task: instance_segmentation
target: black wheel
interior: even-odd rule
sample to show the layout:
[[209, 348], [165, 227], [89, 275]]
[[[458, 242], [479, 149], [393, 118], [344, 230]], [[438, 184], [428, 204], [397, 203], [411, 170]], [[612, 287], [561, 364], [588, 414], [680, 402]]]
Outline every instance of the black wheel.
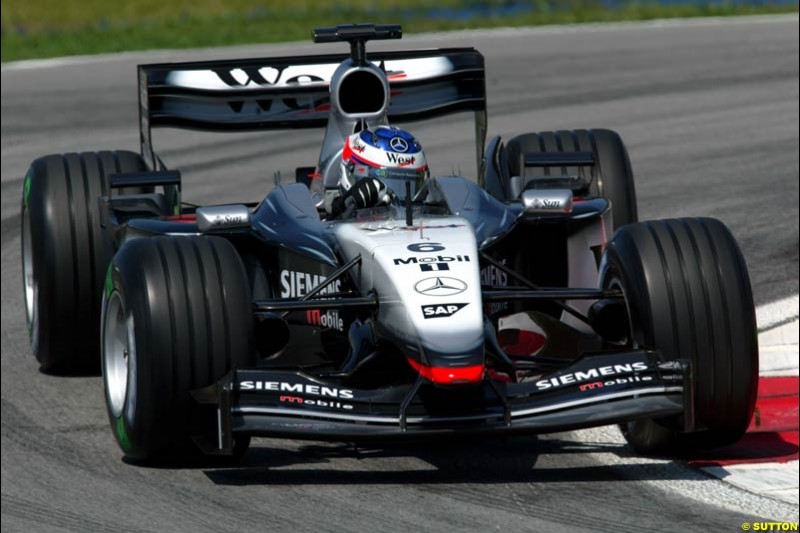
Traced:
[[[180, 454], [196, 452], [190, 438], [215, 432], [214, 410], [196, 403], [189, 391], [206, 387], [216, 382], [232, 369], [254, 366], [253, 325], [250, 289], [243, 264], [235, 248], [224, 238], [183, 236], [145, 238], [127, 242], [114, 257], [109, 267], [103, 298], [102, 331], [102, 362], [107, 409], [112, 430], [120, 447], [129, 458], [146, 461], [178, 458]], [[239, 453], [246, 449], [249, 439], [238, 442]]]
[[656, 349], [668, 360], [691, 358], [694, 380], [695, 433], [682, 433], [678, 419], [647, 420], [630, 423], [621, 428], [628, 442], [635, 450], [645, 453], [678, 451], [721, 446], [733, 443], [744, 434], [752, 417], [757, 393], [758, 353], [756, 322], [750, 283], [744, 259], [732, 234], [719, 220], [704, 218], [644, 222], [626, 226], [617, 231], [608, 246], [601, 266], [600, 279], [603, 287], [618, 287], [624, 292], [629, 316], [631, 346]]
[[[507, 157], [510, 176], [525, 176], [526, 181], [545, 176], [578, 175], [589, 181], [588, 194], [593, 197], [605, 197], [612, 203], [614, 229], [638, 221], [638, 215], [633, 174], [628, 154], [622, 139], [616, 132], [603, 129], [565, 131], [532, 133], [520, 135], [509, 140], [506, 145]], [[594, 152], [595, 166], [590, 170], [583, 167], [543, 168], [524, 168], [523, 159], [525, 154], [539, 152], [563, 152], [566, 151], [581, 151]]]
[[[99, 319], [103, 280], [112, 252], [110, 235], [100, 227], [98, 197], [109, 194], [108, 175], [114, 173], [143, 171], [146, 167], [139, 154], [125, 151], [106, 151], [43, 156], [32, 163], [24, 182], [21, 212], [23, 277], [28, 329], [33, 350], [42, 370], [50, 372], [99, 371]], [[127, 190], [128, 194], [147, 191]]]

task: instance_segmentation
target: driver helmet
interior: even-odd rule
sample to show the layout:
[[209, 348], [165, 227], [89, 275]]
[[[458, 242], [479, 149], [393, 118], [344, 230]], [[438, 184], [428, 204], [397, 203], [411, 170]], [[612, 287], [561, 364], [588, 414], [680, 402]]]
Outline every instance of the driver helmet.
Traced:
[[345, 142], [342, 154], [342, 166], [340, 185], [344, 191], [348, 190], [363, 178], [377, 178], [402, 201], [406, 196], [406, 183], [410, 183], [410, 190], [412, 199], [422, 186], [429, 173], [426, 157], [419, 142], [411, 133], [392, 126], [379, 126], [372, 130], [365, 129], [348, 137]]

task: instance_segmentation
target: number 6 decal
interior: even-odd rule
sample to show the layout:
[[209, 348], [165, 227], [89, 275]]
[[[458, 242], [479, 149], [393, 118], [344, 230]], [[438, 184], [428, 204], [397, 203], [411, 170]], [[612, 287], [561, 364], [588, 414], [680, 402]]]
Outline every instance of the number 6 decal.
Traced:
[[440, 251], [445, 250], [445, 246], [444, 246], [439, 243], [413, 243], [415, 244], [408, 245], [407, 248], [409, 251], [416, 252], [436, 252]]

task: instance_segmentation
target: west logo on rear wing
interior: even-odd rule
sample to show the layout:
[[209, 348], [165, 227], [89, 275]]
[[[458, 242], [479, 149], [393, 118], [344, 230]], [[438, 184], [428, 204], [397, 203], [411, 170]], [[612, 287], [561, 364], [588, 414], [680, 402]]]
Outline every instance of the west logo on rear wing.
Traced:
[[[156, 157], [151, 140], [151, 127], [173, 127], [207, 131], [248, 131], [305, 128], [321, 128], [326, 125], [330, 106], [329, 84], [334, 70], [348, 57], [345, 53], [296, 57], [139, 65], [140, 134], [142, 154], [152, 169], [156, 169]], [[368, 60], [386, 72], [391, 91], [387, 117], [391, 124], [425, 119], [462, 111], [475, 111], [478, 151], [482, 154], [486, 130], [486, 102], [484, 60], [482, 54], [471, 48], [371, 53]]]

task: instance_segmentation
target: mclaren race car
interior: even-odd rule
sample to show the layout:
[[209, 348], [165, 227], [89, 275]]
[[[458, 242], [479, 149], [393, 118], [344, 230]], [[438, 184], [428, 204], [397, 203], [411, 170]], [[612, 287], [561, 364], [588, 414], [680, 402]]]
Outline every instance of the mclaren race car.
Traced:
[[[457, 48], [365, 53], [368, 40], [401, 38], [400, 26], [360, 24], [313, 30], [314, 41], [350, 43], [350, 54], [139, 65], [140, 152], [108, 151], [48, 155], [34, 160], [23, 184], [22, 252], [27, 320], [33, 350], [43, 371], [62, 372], [101, 368], [110, 427], [124, 454], [135, 460], [153, 460], [198, 448], [208, 454], [240, 454], [253, 436], [345, 441], [550, 432], [618, 423], [632, 447], [643, 453], [726, 445], [737, 440], [749, 425], [756, 396], [758, 359], [754, 307], [745, 261], [731, 233], [719, 220], [699, 218], [638, 222], [633, 177], [626, 149], [616, 132], [599, 129], [531, 133], [488, 142], [484, 58], [473, 48]], [[160, 126], [222, 132], [324, 127], [318, 164], [298, 167], [293, 183], [279, 183], [261, 202], [193, 207], [181, 201], [181, 173], [166, 166], [153, 147], [151, 130]], [[336, 199], [344, 140], [359, 129], [435, 118], [460, 111], [475, 114], [477, 168], [473, 179], [452, 175], [428, 177], [413, 194], [400, 180], [388, 204], [329, 216], [330, 202]]]

